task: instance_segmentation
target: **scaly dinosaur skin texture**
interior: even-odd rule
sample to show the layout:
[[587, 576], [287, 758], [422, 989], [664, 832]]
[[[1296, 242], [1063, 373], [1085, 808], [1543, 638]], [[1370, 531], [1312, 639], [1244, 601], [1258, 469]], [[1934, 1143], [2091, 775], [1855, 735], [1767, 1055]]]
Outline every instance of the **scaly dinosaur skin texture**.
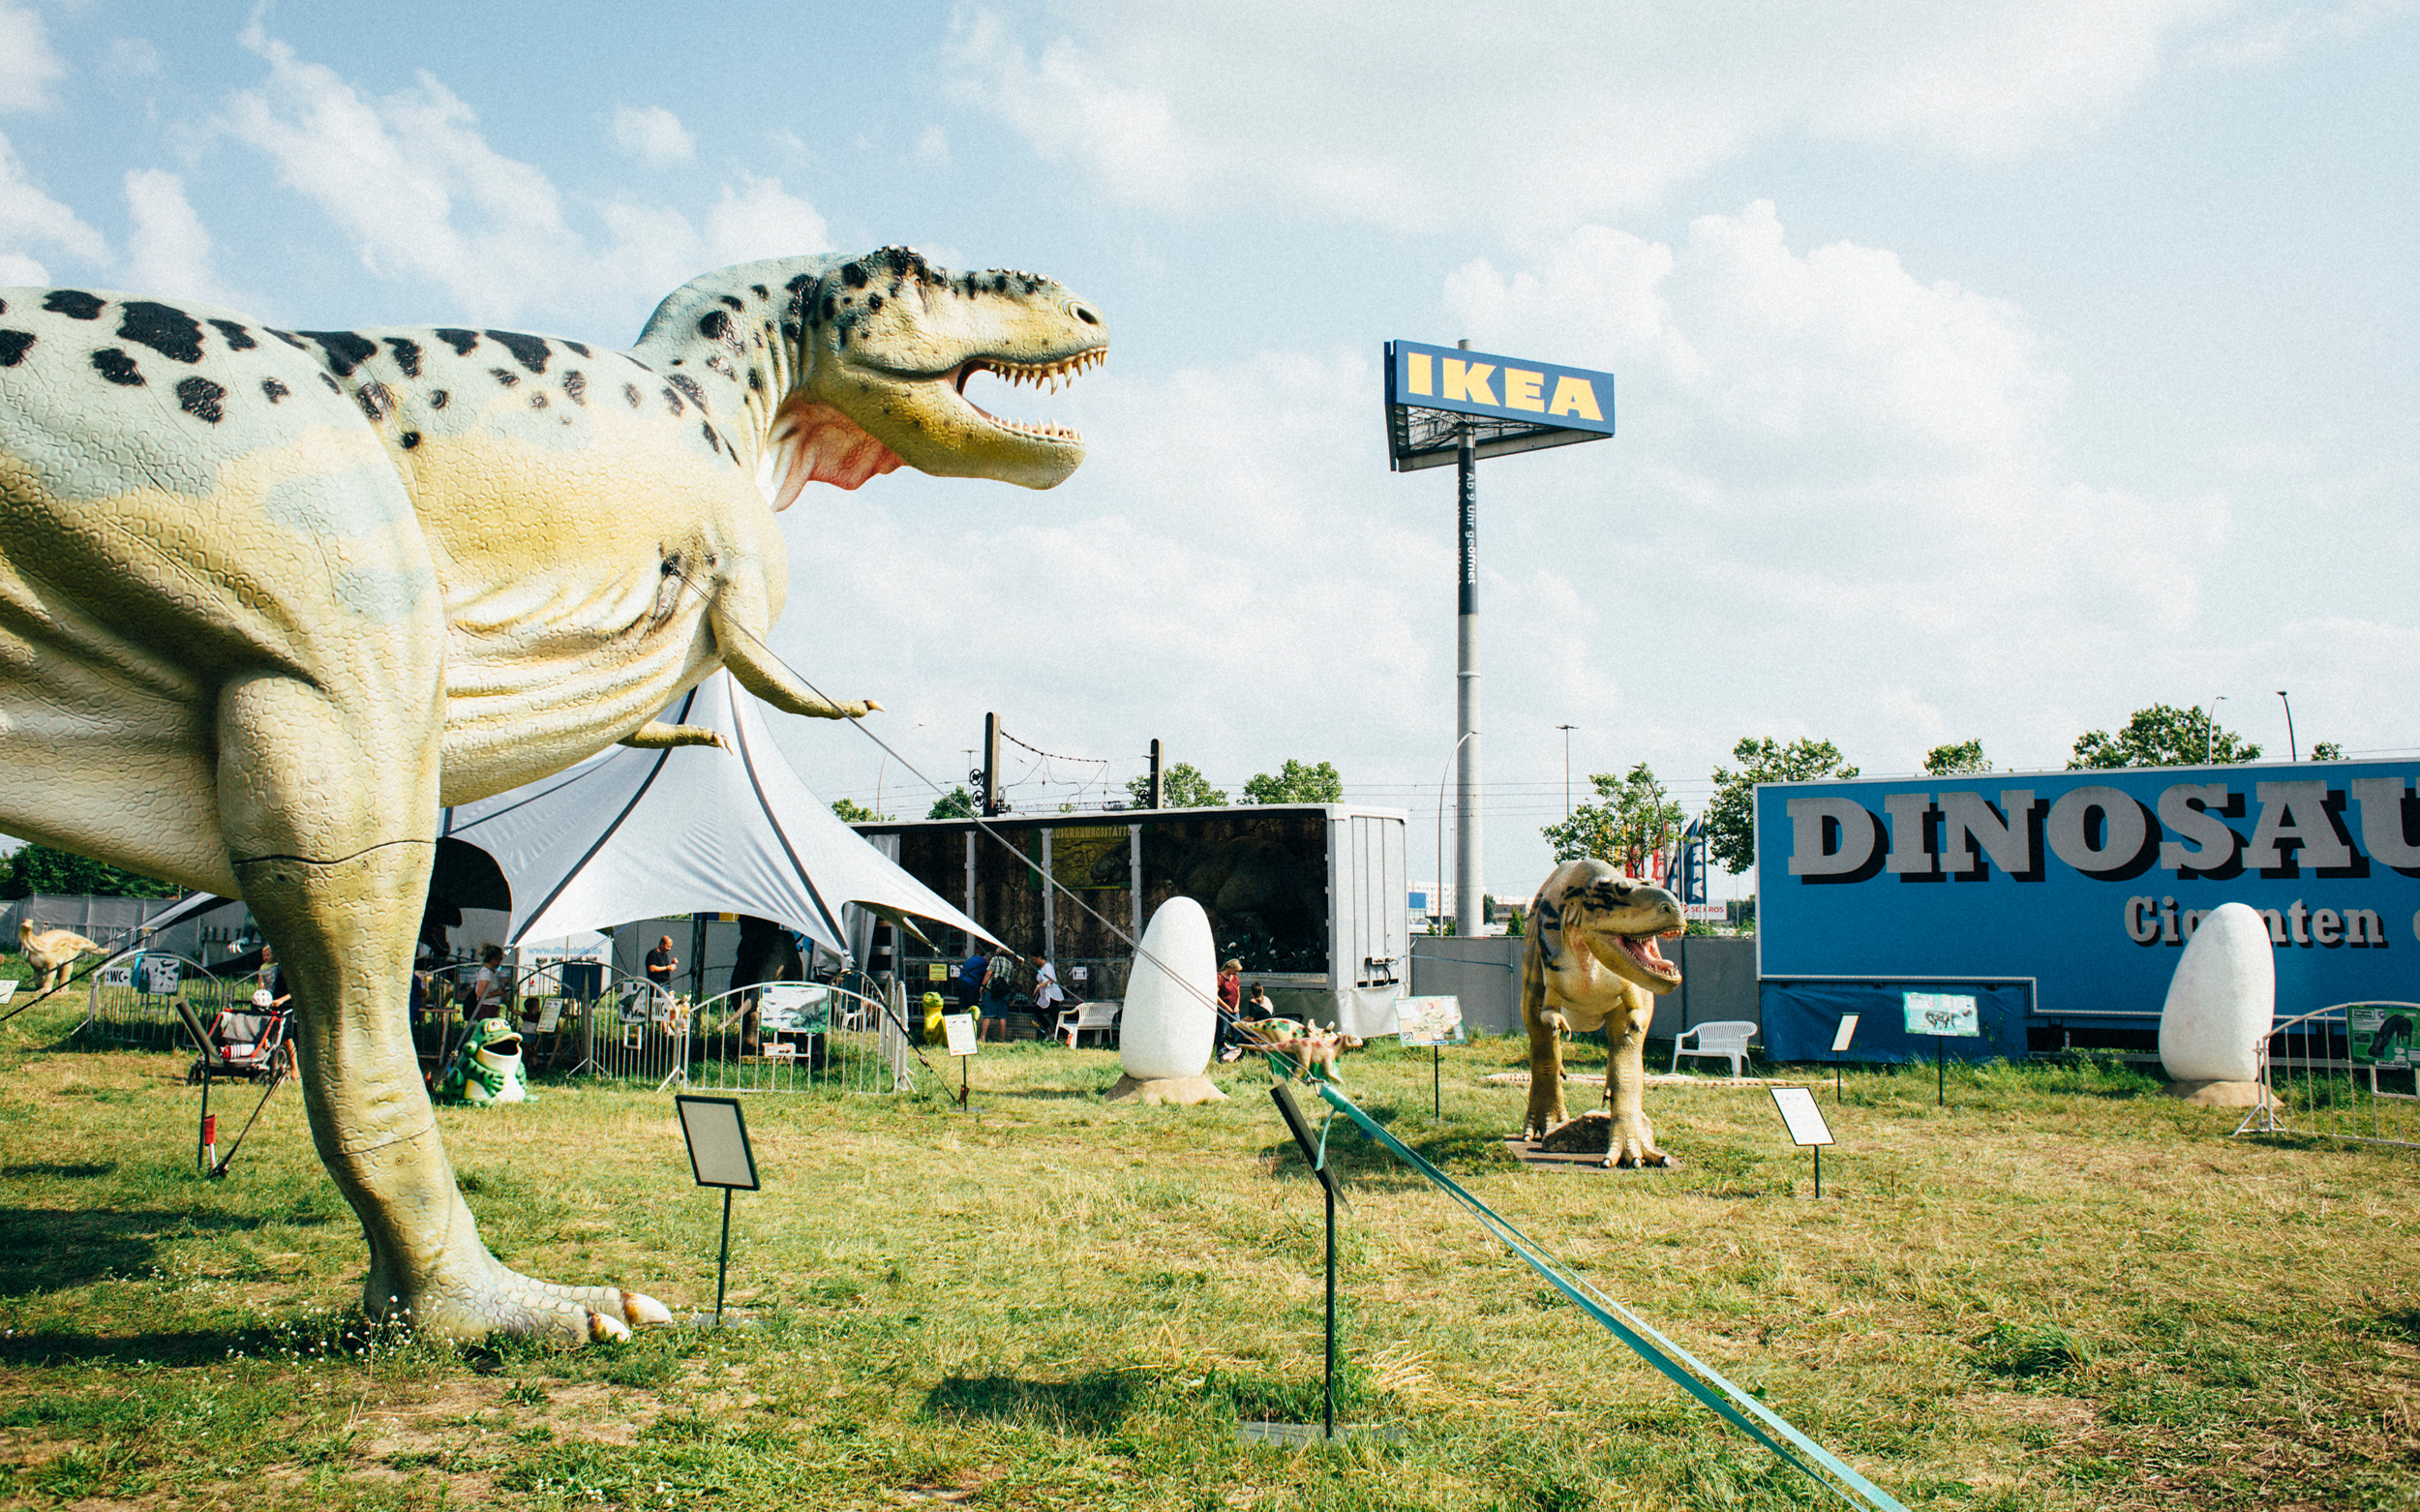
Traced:
[[1522, 1005], [1530, 1043], [1530, 1082], [1524, 1133], [1541, 1135], [1566, 1119], [1559, 1030], [1586, 1032], [1604, 1027], [1609, 1033], [1608, 1084], [1613, 1114], [1607, 1166], [1677, 1164], [1656, 1146], [1644, 1107], [1643, 1043], [1653, 1016], [1653, 999], [1679, 986], [1680, 971], [1661, 956], [1654, 940], [1682, 931], [1679, 900], [1666, 890], [1620, 876], [1605, 862], [1588, 858], [1559, 865], [1543, 884], [1530, 908], [1531, 930], [1525, 950]]
[[0, 830], [249, 902], [295, 989], [301, 1074], [315, 1143], [366, 1228], [368, 1311], [460, 1339], [502, 1331], [577, 1343], [668, 1317], [654, 1301], [612, 1286], [566, 1289], [515, 1275], [487, 1255], [447, 1163], [407, 1028], [408, 971], [431, 865], [438, 810], [551, 774], [618, 740], [657, 746], [711, 741], [648, 717], [721, 665], [776, 708], [818, 717], [860, 717], [875, 704], [826, 702], [796, 681], [763, 645], [787, 594], [787, 559], [773, 514], [816, 479], [850, 489], [895, 467], [1052, 487], [1084, 456], [1073, 433], [993, 420], [962, 396], [968, 377], [1056, 378], [1098, 360], [1107, 344], [1100, 316], [1054, 282], [1017, 272], [949, 275], [904, 250], [749, 263], [697, 279], [665, 300], [628, 353], [510, 331], [440, 327], [289, 333], [225, 311], [82, 290], [0, 288]]

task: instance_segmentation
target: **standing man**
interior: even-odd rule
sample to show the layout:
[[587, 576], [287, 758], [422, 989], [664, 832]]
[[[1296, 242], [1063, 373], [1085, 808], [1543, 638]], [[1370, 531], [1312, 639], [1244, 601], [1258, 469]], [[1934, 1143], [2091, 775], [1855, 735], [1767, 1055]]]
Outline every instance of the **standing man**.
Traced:
[[680, 963], [673, 951], [673, 939], [668, 935], [660, 937], [656, 948], [647, 953], [645, 959], [645, 972], [650, 986], [665, 997], [671, 996], [673, 981]]
[[976, 1010], [989, 963], [988, 956], [979, 942], [970, 941], [970, 953], [955, 972], [954, 986], [957, 1010], [962, 1013], [972, 1013]]
[[1058, 1005], [1063, 996], [1053, 968], [1043, 954], [1035, 954], [1029, 958], [1036, 976], [1033, 997], [1035, 1013], [1038, 1023], [1038, 1038], [1047, 1040], [1052, 1039]]

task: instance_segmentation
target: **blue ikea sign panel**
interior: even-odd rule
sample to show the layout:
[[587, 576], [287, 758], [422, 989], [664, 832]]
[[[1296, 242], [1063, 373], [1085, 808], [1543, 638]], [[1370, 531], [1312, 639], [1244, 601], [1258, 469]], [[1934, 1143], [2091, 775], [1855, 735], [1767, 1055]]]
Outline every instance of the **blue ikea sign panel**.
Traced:
[[1547, 364], [1528, 359], [1400, 341], [1388, 343], [1387, 403], [1609, 435], [1615, 432], [1615, 377], [1609, 373]]
[[2207, 911], [2235, 900], [2265, 914], [2276, 956], [2280, 1017], [2348, 1002], [2420, 999], [2420, 762], [2317, 763], [1971, 775], [1762, 785], [1755, 796], [1761, 976], [1773, 980], [2031, 981], [2036, 1016], [2159, 1013], [2183, 946]]

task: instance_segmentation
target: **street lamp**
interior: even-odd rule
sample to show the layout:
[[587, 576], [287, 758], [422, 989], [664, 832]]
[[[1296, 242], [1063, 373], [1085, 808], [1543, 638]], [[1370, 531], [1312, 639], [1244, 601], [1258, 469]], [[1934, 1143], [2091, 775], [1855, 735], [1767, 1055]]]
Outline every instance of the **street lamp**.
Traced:
[[1480, 732], [1473, 730], [1464, 734], [1450, 754], [1438, 787], [1437, 849], [1437, 913], [1441, 918], [1443, 914], [1441, 895], [1445, 873], [1442, 847], [1442, 823], [1444, 785], [1451, 775], [1462, 746]]
[[2205, 718], [2205, 766], [2212, 764], [2212, 746], [2215, 725], [2215, 703], [2225, 701], [2225, 695], [2216, 695], [2210, 703]]
[[2295, 740], [2289, 698], [2286, 690], [2278, 690], [2278, 695], [2284, 704], [2289, 731], [2289, 760], [2298, 761], [2298, 750]]
[[1570, 819], [1572, 812], [1570, 752], [1570, 733], [1576, 726], [1566, 723], [1557, 727], [1565, 734], [1565, 775], [1566, 820]]

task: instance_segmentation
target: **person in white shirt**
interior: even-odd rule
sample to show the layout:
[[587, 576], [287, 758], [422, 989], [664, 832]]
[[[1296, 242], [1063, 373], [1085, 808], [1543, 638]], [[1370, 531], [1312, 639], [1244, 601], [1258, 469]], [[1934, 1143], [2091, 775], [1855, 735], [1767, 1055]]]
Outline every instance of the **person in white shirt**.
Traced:
[[472, 989], [473, 1005], [469, 1017], [474, 1020], [499, 1015], [505, 988], [503, 966], [504, 953], [500, 946], [490, 944], [482, 955], [482, 966], [474, 978]]
[[1030, 957], [1036, 980], [1033, 993], [1034, 1011], [1038, 1023], [1038, 1039], [1050, 1040], [1056, 1022], [1058, 1008], [1063, 996], [1053, 968], [1044, 955], [1037, 954]]

